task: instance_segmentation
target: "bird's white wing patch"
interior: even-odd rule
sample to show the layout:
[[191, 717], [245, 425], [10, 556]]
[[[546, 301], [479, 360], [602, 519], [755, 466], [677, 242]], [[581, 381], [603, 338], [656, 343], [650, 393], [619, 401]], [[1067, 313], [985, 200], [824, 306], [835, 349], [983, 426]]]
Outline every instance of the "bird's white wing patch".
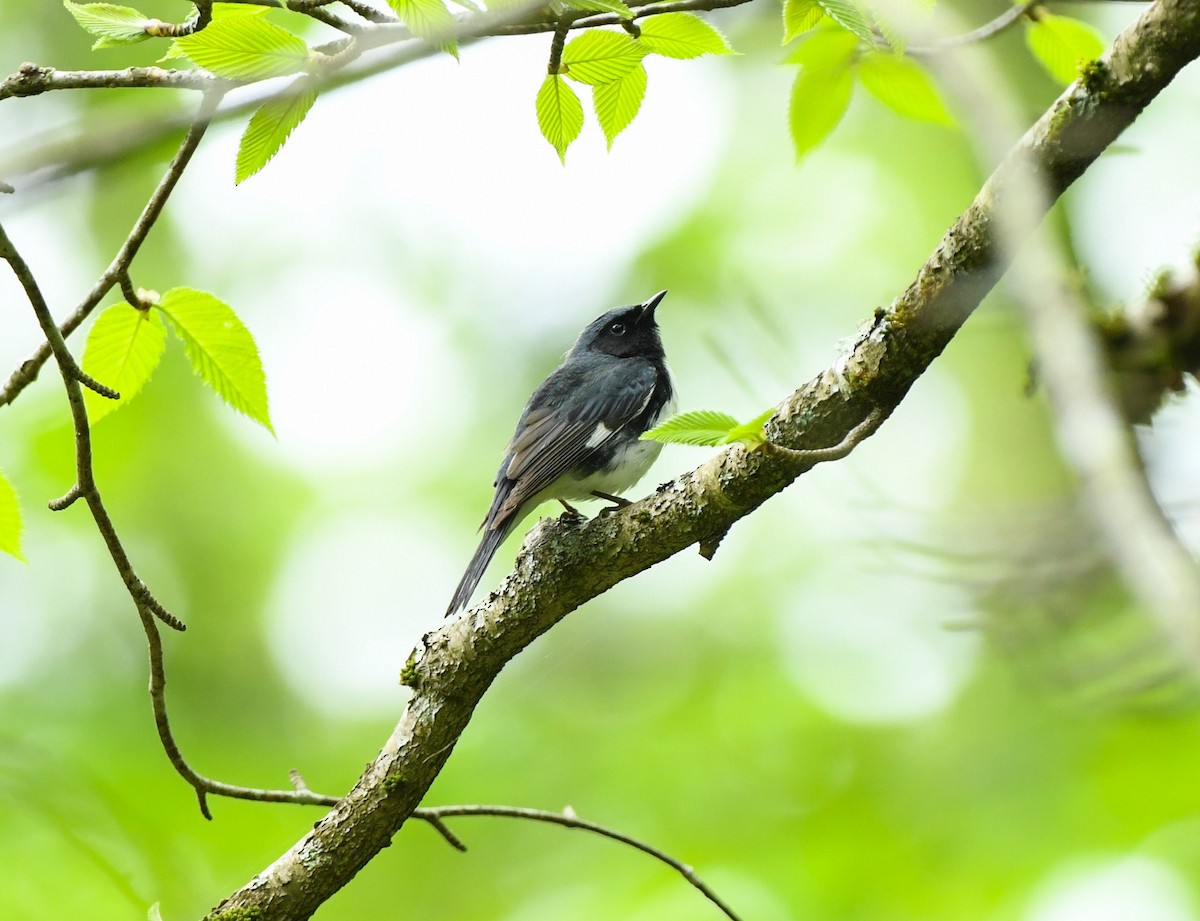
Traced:
[[595, 448], [605, 441], [613, 432], [604, 422], [599, 422], [587, 440], [586, 444], [587, 448]]

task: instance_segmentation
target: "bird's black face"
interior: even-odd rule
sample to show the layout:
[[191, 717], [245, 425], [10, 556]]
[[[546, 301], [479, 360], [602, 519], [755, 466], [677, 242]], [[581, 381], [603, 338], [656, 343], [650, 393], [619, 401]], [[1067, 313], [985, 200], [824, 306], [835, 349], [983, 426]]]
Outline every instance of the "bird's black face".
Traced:
[[591, 323], [580, 336], [574, 349], [599, 351], [618, 358], [641, 357], [655, 359], [663, 357], [663, 349], [654, 315], [655, 309], [667, 292], [662, 291], [643, 304], [618, 308], [608, 312]]

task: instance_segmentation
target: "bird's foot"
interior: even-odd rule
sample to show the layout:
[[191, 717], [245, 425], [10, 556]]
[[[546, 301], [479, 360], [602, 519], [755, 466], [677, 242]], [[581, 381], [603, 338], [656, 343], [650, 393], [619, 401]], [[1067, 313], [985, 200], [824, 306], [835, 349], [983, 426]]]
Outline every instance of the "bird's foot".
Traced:
[[561, 517], [573, 522], [580, 522], [586, 520], [585, 516], [575, 508], [564, 500], [559, 499], [560, 504], [564, 507], [565, 511]]
[[607, 493], [597, 490], [593, 490], [592, 495], [597, 498], [613, 503], [613, 505], [602, 509], [598, 512], [599, 516], [609, 515], [630, 505], [630, 501], [619, 496]]

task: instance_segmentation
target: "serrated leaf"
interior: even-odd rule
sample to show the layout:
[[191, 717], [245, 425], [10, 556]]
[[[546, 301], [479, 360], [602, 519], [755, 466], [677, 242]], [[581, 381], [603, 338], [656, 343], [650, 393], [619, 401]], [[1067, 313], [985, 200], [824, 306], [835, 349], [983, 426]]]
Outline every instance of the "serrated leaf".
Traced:
[[154, 21], [137, 10], [129, 7], [106, 3], [75, 4], [69, 0], [64, 0], [64, 5], [80, 26], [90, 33], [99, 37], [92, 47], [93, 51], [108, 46], [131, 44], [143, 41], [151, 37], [145, 30]]
[[626, 19], [633, 19], [634, 15], [629, 6], [620, 0], [562, 0], [563, 5], [568, 8], [583, 11], [606, 12], [614, 13]]
[[233, 79], [256, 80], [295, 73], [303, 69], [309, 59], [309, 51], [303, 40], [284, 29], [258, 17], [234, 16], [212, 22], [204, 29], [176, 40], [175, 45], [199, 66], [219, 76]]
[[583, 120], [582, 105], [572, 88], [559, 75], [547, 75], [536, 97], [536, 108], [539, 127], [543, 135], [557, 151], [565, 166], [565, 150], [578, 136], [582, 128]]
[[212, 21], [218, 21], [232, 17], [243, 16], [265, 16], [271, 7], [242, 2], [215, 2], [212, 7]]
[[782, 10], [784, 33], [782, 44], [786, 44], [817, 26], [825, 16], [825, 12], [816, 0], [784, 0]]
[[816, 0], [828, 16], [842, 27], [868, 43], [873, 43], [874, 39], [870, 17], [854, 0]]
[[236, 163], [235, 184], [239, 184], [262, 169], [282, 147], [292, 132], [304, 118], [316, 100], [317, 93], [308, 78], [302, 77], [280, 96], [265, 103], [255, 112], [241, 138]]
[[610, 150], [617, 135], [629, 125], [637, 114], [645, 95], [647, 84], [647, 77], [644, 65], [639, 63], [620, 80], [595, 86], [593, 90], [593, 102], [598, 121], [606, 137]]
[[457, 58], [457, 43], [454, 37], [456, 25], [453, 15], [441, 0], [388, 0], [389, 5], [414, 35]]
[[24, 559], [21, 550], [21, 537], [23, 527], [19, 504], [15, 490], [0, 470], [0, 551], [8, 554], [20, 560]]
[[782, 11], [784, 34], [781, 44], [785, 45], [819, 25], [825, 18], [825, 13], [816, 0], [784, 0]]
[[913, 59], [886, 52], [864, 55], [859, 64], [859, 77], [864, 87], [878, 99], [899, 114], [912, 119], [953, 126], [954, 119], [947, 109], [935, 84], [926, 72]]
[[1078, 76], [1081, 65], [1099, 57], [1105, 50], [1106, 42], [1102, 34], [1088, 23], [1072, 18], [1050, 14], [1039, 10], [1036, 21], [1031, 22], [1026, 32], [1026, 42], [1032, 54], [1054, 79], [1065, 85], [1073, 82]]
[[166, 329], [156, 311], [142, 311], [122, 302], [110, 306], [100, 313], [88, 334], [82, 361], [82, 370], [96, 380], [120, 393], [120, 400], [110, 400], [88, 389], [83, 391], [89, 419], [94, 424], [131, 401], [148, 381], [161, 360], [166, 340]]
[[667, 443], [675, 443], [699, 446], [716, 446], [724, 443], [729, 434], [738, 424], [736, 418], [728, 414], [709, 410], [701, 410], [682, 413], [674, 416], [643, 434], [641, 438]]
[[789, 124], [797, 159], [801, 159], [818, 146], [835, 128], [847, 110], [852, 94], [854, 79], [849, 66], [814, 69], [804, 68], [798, 74], [792, 89], [789, 111]]
[[722, 33], [706, 21], [691, 13], [679, 12], [648, 17], [641, 27], [640, 43], [649, 51], [664, 56], [677, 59], [691, 59], [707, 54], [721, 55], [736, 54]]
[[640, 63], [646, 52], [645, 48], [627, 34], [599, 29], [590, 29], [568, 42], [563, 51], [560, 73], [578, 82], [595, 86], [620, 80]]
[[727, 433], [724, 443], [731, 444], [737, 442], [743, 443], [747, 448], [754, 449], [766, 442], [764, 427], [767, 422], [777, 411], [777, 407], [772, 407], [748, 422], [735, 426]]
[[229, 306], [209, 293], [187, 288], [174, 288], [163, 295], [159, 306], [184, 344], [187, 355], [196, 373], [232, 407], [258, 422], [274, 434], [269, 415], [265, 377], [257, 347], [251, 334]]

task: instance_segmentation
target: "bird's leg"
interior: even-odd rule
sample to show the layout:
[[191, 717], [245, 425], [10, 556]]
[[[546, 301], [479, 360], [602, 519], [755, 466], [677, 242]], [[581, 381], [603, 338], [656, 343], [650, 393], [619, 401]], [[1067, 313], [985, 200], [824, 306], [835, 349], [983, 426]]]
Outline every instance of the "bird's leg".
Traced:
[[610, 514], [631, 504], [630, 500], [625, 499], [622, 497], [597, 490], [593, 490], [591, 494], [595, 497], [613, 503], [613, 505], [607, 508], [601, 509], [598, 515], [605, 515]]
[[560, 504], [564, 507], [565, 511], [564, 517], [574, 521], [580, 521], [585, 520], [585, 516], [565, 500], [559, 499]]

